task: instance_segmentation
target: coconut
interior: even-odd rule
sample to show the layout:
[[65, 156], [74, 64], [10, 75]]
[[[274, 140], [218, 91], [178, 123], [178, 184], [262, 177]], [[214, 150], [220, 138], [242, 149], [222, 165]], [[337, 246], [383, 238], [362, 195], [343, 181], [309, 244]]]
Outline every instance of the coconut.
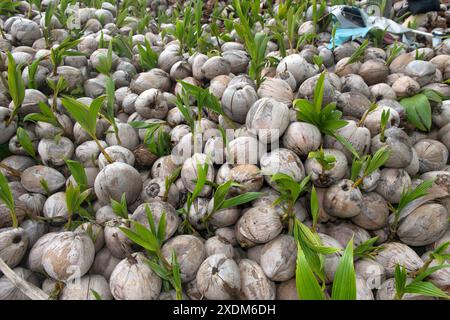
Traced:
[[436, 140], [426, 139], [422, 139], [413, 146], [415, 150], [419, 161], [419, 172], [422, 173], [430, 171], [435, 171], [443, 169], [447, 162], [449, 155], [448, 148], [442, 143]]
[[381, 284], [386, 280], [386, 276], [384, 268], [381, 264], [373, 260], [374, 259], [364, 258], [356, 261], [354, 266], [357, 276], [365, 281], [369, 289], [376, 289], [380, 288]]
[[369, 86], [375, 84], [384, 82], [389, 72], [388, 68], [383, 60], [379, 59], [372, 59], [370, 60], [366, 60], [361, 66], [359, 70], [359, 74]]
[[418, 82], [421, 87], [431, 82], [432, 79], [436, 72], [436, 66], [432, 63], [427, 61], [419, 60], [410, 61], [406, 66], [404, 71], [406, 75], [410, 77]]
[[237, 186], [233, 186], [230, 191], [233, 194], [238, 194], [242, 195], [248, 192], [255, 192], [259, 191], [262, 187], [263, 183], [263, 177], [261, 173], [259, 168], [255, 165], [251, 164], [244, 164], [238, 165], [231, 169], [228, 175], [228, 179], [237, 183]]
[[[185, 186], [189, 191], [193, 192], [196, 184], [194, 181], [198, 179], [198, 165], [203, 166], [207, 165], [207, 170], [206, 174], [207, 180], [213, 181], [214, 175], [214, 169], [210, 160], [205, 154], [197, 153], [185, 161], [182, 167], [181, 172], [181, 178]], [[205, 185], [199, 195], [200, 196], [206, 196], [210, 193], [212, 189], [210, 185]]]
[[65, 137], [62, 137], [56, 140], [54, 139], [42, 139], [39, 143], [38, 152], [44, 164], [48, 165], [57, 166], [61, 166], [65, 164], [65, 159], [70, 159], [74, 152], [74, 146], [71, 140]]
[[397, 98], [396, 92], [392, 89], [392, 87], [385, 83], [379, 83], [374, 85], [369, 88], [370, 90], [371, 100], [377, 102], [385, 99], [396, 100]]
[[385, 168], [381, 170], [381, 174], [380, 179], [377, 185], [376, 191], [391, 203], [399, 203], [403, 190], [407, 190], [407, 189], [411, 184], [411, 179], [407, 172], [403, 169], [397, 169]]
[[[336, 130], [336, 133], [346, 139], [355, 149], [359, 155], [364, 155], [368, 153], [370, 149], [370, 132], [367, 128], [358, 126], [356, 122], [352, 120], [348, 121], [346, 126]], [[348, 163], [349, 162], [353, 161], [353, 156], [351, 152], [341, 143], [334, 138], [327, 135], [324, 140], [325, 140], [324, 146], [329, 149], [335, 149], [339, 150], [343, 152], [347, 158]]]
[[[333, 281], [338, 266], [342, 256], [342, 252], [337, 252], [325, 256], [324, 261], [324, 269], [325, 279], [328, 284]], [[337, 240], [326, 234], [318, 233], [318, 234], [323, 245], [326, 246], [336, 248], [343, 250], [344, 247]]]
[[361, 227], [367, 230], [375, 230], [383, 228], [388, 222], [389, 208], [387, 203], [382, 196], [375, 192], [371, 192], [367, 193], [362, 193], [362, 204], [361, 209], [361, 213], [352, 218], [352, 222]]
[[404, 267], [407, 272], [412, 272], [418, 270], [423, 264], [423, 263], [419, 256], [409, 247], [405, 244], [398, 242], [390, 242], [383, 245], [384, 249], [378, 252], [374, 259], [377, 262], [383, 266], [386, 272], [386, 276], [390, 277], [394, 276], [396, 266], [399, 265]]
[[154, 272], [146, 262], [145, 257], [143, 253], [134, 253], [129, 257], [118, 263], [111, 275], [109, 284], [111, 293], [116, 300], [154, 300], [159, 296], [162, 285], [162, 280]]
[[238, 74], [243, 73], [246, 71], [249, 60], [248, 54], [243, 50], [237, 50], [231, 49], [223, 52], [222, 57], [230, 63], [230, 68], [231, 66], [230, 72], [234, 74]]
[[351, 91], [353, 92], [345, 92], [338, 95], [336, 104], [337, 108], [341, 110], [345, 116], [349, 116], [357, 118], [361, 118], [368, 109], [370, 108], [371, 102], [363, 93], [357, 92]]
[[355, 249], [357, 246], [370, 239], [370, 235], [366, 230], [355, 225], [349, 222], [344, 221], [340, 221], [334, 224], [329, 224], [325, 225], [324, 229], [324, 233], [330, 236], [336, 240], [344, 247], [348, 244], [348, 243], [353, 237]]
[[74, 283], [70, 283], [65, 286], [61, 291], [59, 298], [61, 300], [96, 300], [96, 296], [92, 293], [95, 292], [100, 296], [102, 300], [112, 300], [112, 297], [107, 280], [103, 276], [99, 275], [87, 275], [82, 277]]
[[116, 266], [121, 260], [113, 256], [107, 247], [106, 247], [97, 252], [93, 263], [89, 272], [91, 274], [100, 275], [104, 277], [108, 282], [113, 271]]
[[110, 220], [105, 223], [104, 232], [104, 238], [106, 247], [110, 251], [113, 256], [117, 258], [122, 259], [128, 256], [132, 251], [131, 247], [133, 242], [119, 229], [129, 227], [129, 223], [123, 219], [115, 218]]
[[206, 259], [206, 251], [205, 246], [201, 239], [192, 235], [180, 235], [171, 239], [164, 244], [162, 248], [162, 253], [167, 261], [171, 261], [172, 253], [174, 250], [180, 267], [180, 273], [182, 282], [185, 283], [192, 281], [196, 277], [197, 271], [201, 264]]
[[399, 125], [400, 121], [400, 117], [396, 110], [386, 106], [377, 106], [372, 112], [368, 114], [364, 122], [364, 126], [368, 128], [372, 136], [377, 135], [381, 130], [381, 117], [384, 112], [389, 112], [389, 117], [386, 124], [386, 128], [394, 127]]
[[0, 230], [0, 257], [9, 267], [13, 268], [19, 264], [22, 260], [28, 248], [29, 243], [29, 239], [27, 234], [23, 228], [4, 228]]
[[218, 236], [214, 236], [206, 240], [205, 244], [206, 256], [208, 257], [212, 255], [218, 254], [222, 254], [231, 259], [234, 257], [234, 253], [235, 253], [233, 246], [225, 239]]
[[202, 65], [201, 70], [205, 78], [210, 80], [219, 75], [228, 75], [231, 71], [231, 62], [223, 57], [217, 56], [215, 56], [210, 58]]
[[314, 75], [316, 71], [312, 65], [307, 62], [304, 58], [297, 54], [291, 54], [282, 59], [279, 63], [276, 69], [276, 72], [279, 73], [286, 71], [291, 72], [294, 77], [296, 81], [297, 85], [299, 85], [308, 78]]
[[416, 81], [410, 77], [406, 76], [402, 76], [396, 80], [395, 81], [392, 85], [392, 88], [395, 92], [398, 98], [413, 96], [419, 92], [420, 88], [420, 84]]
[[327, 213], [334, 217], [345, 218], [349, 218], [354, 217], [361, 213], [362, 203], [363, 199], [361, 191], [357, 188], [353, 188], [353, 181], [347, 179], [343, 179], [330, 187], [327, 191], [325, 195], [324, 202], [324, 207]]
[[341, 151], [334, 149], [323, 149], [325, 156], [332, 156], [335, 160], [332, 165], [332, 169], [324, 169], [320, 163], [314, 158], [308, 158], [305, 162], [305, 166], [306, 174], [311, 175], [311, 180], [315, 185], [321, 187], [325, 187], [337, 183], [341, 179], [347, 174], [348, 166], [346, 156]]
[[168, 91], [171, 85], [169, 74], [163, 70], [156, 68], [152, 69], [152, 70], [138, 74], [131, 82], [130, 87], [133, 92], [140, 94], [149, 89], [158, 89], [162, 91]]
[[412, 147], [411, 143], [410, 138], [404, 131], [396, 127], [393, 127], [385, 130], [385, 142], [380, 141], [381, 136], [377, 135], [372, 138], [371, 150], [372, 154], [384, 146], [387, 146], [391, 152], [389, 159], [385, 162], [384, 166], [391, 168], [403, 168], [407, 166], [411, 163], [412, 157]]
[[277, 183], [271, 180], [271, 176], [277, 173], [282, 173], [291, 176], [295, 181], [300, 182], [305, 176], [305, 170], [301, 161], [297, 155], [293, 151], [284, 148], [280, 148], [273, 151], [262, 156], [260, 161], [260, 165], [261, 171], [267, 183], [273, 188], [277, 189]]
[[241, 287], [240, 272], [239, 268], [235, 261], [226, 257], [225, 255], [221, 254], [213, 255], [207, 258], [200, 266], [196, 277], [197, 287], [200, 294], [210, 300], [216, 300], [236, 299], [239, 295]]
[[[24, 170], [21, 176], [21, 183], [27, 191], [45, 194], [49, 193], [51, 194], [55, 192], [61, 188], [65, 183], [65, 179], [63, 175], [55, 169], [48, 167], [40, 165], [36, 165], [28, 168]], [[43, 184], [44, 180], [46, 188], [44, 188]]]
[[80, 277], [87, 273], [94, 260], [95, 252], [94, 244], [87, 234], [78, 234], [68, 231], [56, 234], [45, 247], [42, 256], [42, 266], [47, 274], [54, 279], [59, 280], [66, 280]]
[[259, 243], [261, 244], [266, 243], [273, 239], [281, 232], [282, 228], [281, 218], [280, 217], [274, 208], [268, 207], [253, 207], [244, 213], [235, 225], [236, 236], [241, 246], [246, 247], [250, 247]]
[[239, 266], [241, 283], [240, 299], [249, 300], [275, 300], [275, 287], [274, 283], [267, 278], [262, 269], [257, 263], [251, 260], [247, 259], [243, 259], [239, 262]]
[[160, 90], [152, 88], [144, 91], [138, 97], [135, 102], [135, 107], [138, 114], [145, 118], [149, 119], [153, 118], [160, 119], [164, 119], [167, 114], [168, 110], [167, 102], [165, 100]]
[[448, 227], [448, 216], [446, 208], [440, 204], [430, 203], [418, 207], [400, 221], [397, 232], [397, 234], [402, 242], [412, 246], [424, 246], [432, 243], [444, 235]]
[[121, 200], [123, 193], [128, 204], [133, 203], [137, 198], [142, 188], [142, 180], [137, 170], [127, 164], [119, 162], [114, 163], [106, 166], [100, 171], [95, 180], [95, 192], [99, 200], [104, 203], [110, 203], [110, 199], [113, 199], [117, 201]]
[[[34, 165], [35, 165], [36, 161], [35, 160], [25, 156], [13, 155], [3, 159], [0, 163], [20, 172], [22, 172], [26, 169]], [[20, 178], [15, 176], [11, 173], [11, 172], [3, 168], [0, 168], [0, 172], [10, 181], [18, 180]]]
[[268, 243], [261, 249], [260, 262], [261, 267], [266, 275], [273, 281], [286, 281], [293, 277], [295, 273], [297, 254], [297, 245], [296, 241], [292, 236], [286, 235], [281, 235]]
[[279, 300], [298, 300], [298, 294], [296, 286], [296, 282], [295, 278], [282, 282], [281, 283], [277, 285], [276, 292], [276, 299]]
[[256, 101], [251, 107], [246, 115], [246, 126], [249, 132], [250, 133], [258, 137], [261, 142], [266, 144], [275, 142], [284, 134], [289, 124], [289, 110], [286, 105], [272, 98], [263, 98]]
[[268, 98], [272, 98], [289, 106], [291, 105], [294, 98], [294, 95], [292, 90], [288, 83], [280, 79], [274, 78], [266, 78], [261, 84], [258, 89], [258, 93], [259, 97], [263, 98], [267, 97]]
[[232, 85], [233, 86], [228, 86], [223, 93], [222, 98], [222, 105], [223, 105], [225, 114], [233, 120], [239, 123], [244, 123], [248, 112], [250, 108], [257, 99], [258, 101], [258, 96], [254, 88], [250, 86], [243, 83]]
[[341, 92], [358, 92], [364, 95], [368, 98], [370, 97], [370, 90], [368, 86], [364, 81], [364, 80], [361, 76], [354, 74], [350, 74], [341, 78], [342, 88], [341, 87]]
[[302, 157], [307, 156], [309, 152], [318, 149], [322, 141], [321, 133], [315, 126], [308, 123], [302, 122], [292, 122], [287, 128], [282, 140], [285, 147], [293, 151]]

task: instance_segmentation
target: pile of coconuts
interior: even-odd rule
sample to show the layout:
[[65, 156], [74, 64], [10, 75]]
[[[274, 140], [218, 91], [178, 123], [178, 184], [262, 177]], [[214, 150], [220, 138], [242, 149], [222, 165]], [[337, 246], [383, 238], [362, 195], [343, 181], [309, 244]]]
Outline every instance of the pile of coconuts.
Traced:
[[[175, 251], [181, 275], [182, 299], [291, 299], [298, 299], [296, 284], [297, 245], [284, 204], [279, 202], [281, 187], [270, 177], [283, 173], [299, 183], [309, 175], [311, 184], [290, 209], [301, 223], [311, 227], [310, 186], [316, 187], [320, 216], [315, 229], [324, 245], [344, 249], [352, 237], [355, 247], [374, 237], [381, 248], [366, 258], [354, 257], [358, 300], [395, 299], [395, 265], [413, 273], [421, 269], [435, 248], [449, 241], [450, 179], [449, 151], [450, 135], [450, 38], [433, 47], [431, 38], [417, 36], [417, 50], [399, 43], [376, 45], [372, 37], [359, 60], [347, 63], [365, 39], [347, 42], [330, 50], [332, 25], [314, 24], [314, 9], [306, 4], [292, 35], [288, 35], [286, 19], [281, 19], [286, 33], [276, 38], [273, 27], [285, 1], [261, 1], [260, 18], [250, 28], [269, 37], [259, 72], [260, 78], [255, 77], [252, 52], [234, 27], [240, 23], [233, 1], [203, 1], [199, 45], [187, 48], [175, 30], [189, 6], [194, 7], [194, 1], [128, 1], [124, 19], [123, 0], [100, 1], [97, 8], [86, 5], [92, 1], [41, 0], [39, 8], [34, 1], [14, 1], [14, 12], [0, 12], [0, 67], [0, 170], [6, 179], [13, 198], [18, 225], [14, 225], [9, 206], [0, 200], [0, 286], [0, 299], [86, 299], [151, 300], [179, 298], [174, 288], [148, 264], [148, 252], [122, 231], [138, 222], [149, 228], [148, 208], [156, 224], [166, 217], [160, 255], [169, 262]], [[388, 160], [356, 186], [350, 178], [354, 157], [346, 145], [314, 125], [298, 119], [295, 99], [314, 100], [314, 92], [321, 73], [325, 74], [323, 104], [335, 103], [347, 125], [336, 130], [363, 158], [385, 147], [391, 151]], [[96, 123], [94, 139], [62, 103], [68, 96], [93, 109], [93, 101], [107, 93], [108, 77], [98, 69], [109, 56], [109, 42], [113, 42], [109, 77], [114, 83], [113, 115], [106, 116], [106, 99]], [[432, 113], [431, 126], [423, 131], [412, 122], [400, 100], [420, 93], [424, 89], [431, 89], [443, 99], [429, 102]], [[87, 178], [87, 197], [77, 212], [70, 212], [66, 191], [78, 183], [67, 163], [81, 163]], [[257, 192], [261, 194], [253, 201], [214, 212], [214, 201], [218, 186], [233, 180], [227, 198]], [[450, 22], [450, 7], [442, 3], [442, 11], [422, 14], [415, 24], [421, 31], [446, 30]], [[432, 179], [431, 191], [403, 209], [393, 231], [393, 212], [401, 200], [403, 192]], [[26, 87], [19, 112], [8, 86], [14, 74], [8, 73], [9, 53]], [[220, 112], [184, 89], [181, 81], [196, 86], [218, 99]], [[325, 256], [324, 265], [328, 295], [342, 252]], [[52, 53], [68, 36], [80, 40], [65, 57], [55, 67]], [[450, 269], [440, 269], [427, 279], [448, 294], [450, 286]], [[28, 115], [42, 113], [42, 103], [51, 110], [59, 126], [43, 120], [25, 121]], [[149, 147], [147, 128], [132, 123], [157, 124], [159, 138]], [[322, 151], [336, 160], [328, 169], [309, 153]], [[152, 66], [142, 63], [142, 49], [148, 46], [157, 55]], [[206, 163], [206, 185], [196, 190], [201, 170]], [[404, 294], [403, 299], [431, 299], [421, 294]], [[53, 84], [64, 78], [64, 88], [57, 94]], [[112, 203], [121, 203], [126, 212], [118, 215]], [[116, 44], [119, 37], [128, 47], [128, 54]], [[49, 19], [45, 19], [50, 5], [56, 13]], [[389, 118], [382, 129], [382, 115], [389, 111]], [[317, 34], [312, 40], [299, 41], [309, 34]], [[61, 19], [61, 11], [77, 19]], [[23, 146], [23, 133], [28, 136], [29, 146]], [[186, 213], [187, 204], [195, 193], [195, 199]], [[35, 68], [34, 79], [30, 78], [30, 68]], [[224, 131], [234, 134], [225, 140]], [[292, 38], [300, 45], [289, 46]], [[190, 117], [196, 121], [194, 133]]]

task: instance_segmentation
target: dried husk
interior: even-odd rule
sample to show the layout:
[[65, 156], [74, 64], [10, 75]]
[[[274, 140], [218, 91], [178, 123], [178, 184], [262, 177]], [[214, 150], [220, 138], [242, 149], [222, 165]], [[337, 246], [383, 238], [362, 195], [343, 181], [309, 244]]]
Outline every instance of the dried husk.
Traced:
[[234, 260], [228, 258], [222, 254], [217, 254], [209, 257], [201, 264], [196, 277], [197, 288], [201, 295], [210, 300], [222, 300], [237, 299], [241, 288], [240, 271], [238, 266]]
[[159, 296], [162, 285], [162, 280], [156, 275], [145, 261], [145, 257], [143, 253], [134, 253], [129, 257], [118, 263], [111, 275], [109, 284], [112, 295], [117, 300], [155, 300]]
[[162, 254], [167, 261], [171, 261], [172, 253], [174, 251], [176, 255], [180, 270], [181, 279], [182, 283], [187, 283], [195, 279], [198, 270], [201, 264], [207, 258], [205, 245], [201, 238], [191, 235], [178, 235], [167, 241], [162, 248]]
[[56, 236], [52, 238], [50, 242], [44, 248], [42, 256], [42, 264], [45, 271], [51, 278], [58, 280], [66, 280], [80, 277], [87, 273], [94, 260], [95, 254], [95, 248], [93, 243], [89, 236], [85, 234], [78, 234], [68, 231], [60, 233]]
[[236, 236], [239, 242], [242, 247], [250, 247], [256, 244], [261, 244], [266, 243], [275, 238], [282, 230], [281, 218], [274, 208], [268, 207], [253, 207], [244, 213], [235, 225]]
[[401, 266], [405, 267], [407, 272], [412, 272], [417, 270], [423, 265], [422, 261], [415, 251], [413, 250], [405, 244], [398, 242], [390, 242], [383, 244], [383, 250], [379, 251], [375, 256], [374, 260], [379, 263], [385, 268], [387, 278], [394, 276], [395, 268], [397, 264]]
[[259, 264], [251, 260], [247, 259], [243, 259], [239, 261], [239, 265], [241, 284], [240, 299], [245, 300], [275, 300], [275, 284], [267, 278]]
[[286, 235], [281, 235], [264, 245], [264, 246], [261, 250], [260, 265], [267, 277], [274, 281], [287, 281], [295, 275], [297, 252], [297, 245], [296, 241], [292, 236]]

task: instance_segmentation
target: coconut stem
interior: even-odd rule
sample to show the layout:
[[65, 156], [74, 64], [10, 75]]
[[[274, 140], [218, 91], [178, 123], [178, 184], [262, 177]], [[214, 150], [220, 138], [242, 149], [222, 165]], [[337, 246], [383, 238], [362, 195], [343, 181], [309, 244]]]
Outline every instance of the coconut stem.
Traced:
[[363, 176], [356, 180], [353, 185], [353, 188], [357, 188], [358, 186], [362, 184], [365, 177], [365, 175], [363, 175]]
[[2, 168], [10, 172], [10, 174], [16, 177], [21, 177], [21, 172], [3, 163], [0, 163], [0, 168]]
[[10, 212], [12, 223], [12, 227], [14, 228], [18, 228], [18, 221], [16, 213], [13, 207], [11, 210], [10, 208]]
[[422, 267], [415, 271], [410, 273], [410, 275], [413, 279], [414, 278], [423, 272], [427, 270], [431, 263], [432, 263], [434, 259], [431, 254], [428, 259], [425, 262]]
[[107, 153], [96, 137], [93, 137], [102, 154], [103, 154], [106, 159], [110, 164], [114, 162], [111, 158]]
[[14, 104], [14, 108], [10, 116], [6, 122], [6, 126], [12, 125], [11, 124], [12, 122], [17, 115], [18, 111], [20, 107], [20, 104], [19, 106], [15, 106]]

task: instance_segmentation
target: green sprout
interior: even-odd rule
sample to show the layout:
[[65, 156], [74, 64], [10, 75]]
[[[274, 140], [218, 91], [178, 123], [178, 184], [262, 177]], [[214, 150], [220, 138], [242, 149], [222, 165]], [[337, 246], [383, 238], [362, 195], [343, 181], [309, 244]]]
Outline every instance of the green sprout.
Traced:
[[0, 198], [4, 204], [8, 207], [10, 214], [11, 219], [13, 228], [17, 228], [18, 226], [18, 221], [16, 212], [15, 207], [15, 202], [10, 187], [6, 178], [0, 170]]

